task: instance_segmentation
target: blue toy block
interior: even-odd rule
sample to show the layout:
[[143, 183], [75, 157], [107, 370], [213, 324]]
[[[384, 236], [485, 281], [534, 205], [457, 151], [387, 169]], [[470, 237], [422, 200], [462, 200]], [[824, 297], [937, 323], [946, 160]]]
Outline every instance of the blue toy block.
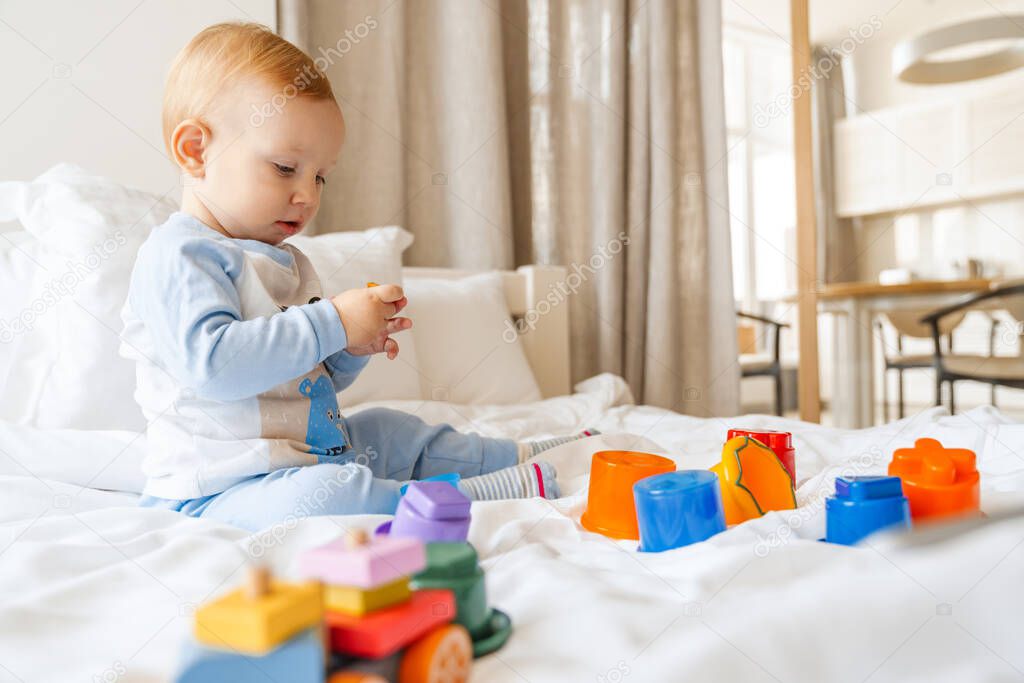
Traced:
[[180, 668], [174, 679], [175, 683], [248, 683], [255, 680], [287, 681], [291, 683], [323, 683], [325, 679], [325, 664], [322, 629], [318, 627], [305, 630], [265, 655], [257, 656], [208, 647], [192, 641], [187, 643], [182, 653]]
[[902, 483], [899, 477], [884, 476], [837, 477], [835, 496], [826, 499], [826, 541], [838, 544], [853, 545], [874, 532], [889, 528], [909, 529], [911, 525], [909, 503], [902, 490]]

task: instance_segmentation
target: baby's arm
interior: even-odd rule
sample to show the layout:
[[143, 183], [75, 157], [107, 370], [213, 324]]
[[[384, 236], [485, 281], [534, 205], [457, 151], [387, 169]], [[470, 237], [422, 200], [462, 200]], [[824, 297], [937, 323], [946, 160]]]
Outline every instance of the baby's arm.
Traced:
[[294, 306], [268, 317], [242, 320], [236, 282], [242, 274], [245, 259], [240, 249], [218, 241], [191, 237], [182, 240], [171, 236], [149, 240], [141, 249], [129, 291], [129, 302], [133, 311], [148, 328], [161, 362], [174, 378], [201, 397], [225, 401], [251, 397], [301, 375], [348, 345], [345, 329], [331, 300], [324, 299], [312, 304]]
[[330, 356], [324, 361], [336, 393], [340, 392], [352, 384], [369, 362], [370, 356], [356, 356], [343, 349]]

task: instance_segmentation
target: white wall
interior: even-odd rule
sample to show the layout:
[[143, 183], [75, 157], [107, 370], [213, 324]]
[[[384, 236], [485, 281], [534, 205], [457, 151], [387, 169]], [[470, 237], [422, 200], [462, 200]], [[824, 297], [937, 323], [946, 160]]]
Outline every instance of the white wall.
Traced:
[[[954, 203], [948, 206], [921, 208], [897, 214], [874, 215], [857, 221], [858, 280], [875, 280], [882, 269], [896, 267], [910, 268], [922, 278], [956, 278], [964, 275], [954, 264], [973, 257], [982, 260], [993, 276], [1024, 277], [1024, 196]], [[891, 75], [891, 51], [899, 41], [933, 28], [977, 17], [1024, 13], [1024, 0], [959, 0], [955, 3], [932, 0], [903, 0], [888, 14], [882, 14], [882, 28], [869, 40], [858, 46], [844, 64], [853, 74], [848, 113], [894, 111], [928, 102], [970, 100], [982, 93], [1024, 88], [1024, 70], [959, 84], [939, 85], [916, 85], [900, 82]], [[989, 319], [981, 314], [973, 314], [955, 331], [957, 352], [986, 355], [989, 350]], [[928, 370], [906, 373], [907, 403], [928, 406], [934, 398], [933, 374]], [[961, 383], [957, 390], [958, 408], [989, 402], [989, 387], [974, 383]], [[1020, 344], [1010, 319], [996, 339], [997, 353], [1005, 356], [1020, 353]], [[1002, 389], [998, 394], [1001, 408], [1024, 409], [1024, 392]], [[988, 156], [985, 162], [999, 167], [1001, 150], [1009, 150], [1009, 145], [999, 145], [998, 134], [979, 151]], [[905, 349], [911, 353], [931, 353], [931, 341], [911, 339]], [[992, 113], [1005, 119], [1007, 127], [1021, 114], [1018, 110]], [[890, 377], [890, 401], [895, 397], [895, 372]]]
[[175, 54], [203, 27], [225, 20], [255, 21], [276, 28], [276, 0], [45, 0], [0, 0], [0, 127], [0, 181], [30, 179], [59, 162], [68, 161], [134, 187], [174, 197], [181, 196], [177, 172], [164, 153], [160, 129], [160, 114], [164, 75]]
[[[893, 47], [901, 41], [935, 28], [975, 18], [1024, 13], [1024, 0], [958, 0], [954, 2], [930, 0], [903, 0], [897, 4], [885, 3], [891, 9], [887, 11], [880, 7], [861, 9], [861, 13], [875, 13], [879, 18], [881, 29], [853, 51], [845, 65], [854, 72], [854, 90], [848, 94], [855, 105], [849, 113], [875, 110], [891, 106], [931, 101], [937, 98], [950, 99], [964, 97], [980, 89], [1004, 87], [1010, 84], [1024, 84], [1024, 75], [1019, 72], [957, 84], [941, 85], [917, 85], [902, 82], [893, 77], [891, 71], [891, 56]], [[811, 0], [813, 7], [832, 0]], [[848, 3], [853, 7], [859, 3]]]

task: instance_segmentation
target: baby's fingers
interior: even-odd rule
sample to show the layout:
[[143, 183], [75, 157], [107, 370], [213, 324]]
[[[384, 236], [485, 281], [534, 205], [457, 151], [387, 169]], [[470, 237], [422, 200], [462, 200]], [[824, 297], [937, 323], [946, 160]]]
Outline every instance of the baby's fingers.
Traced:
[[387, 334], [393, 334], [408, 329], [412, 327], [412, 322], [409, 318], [400, 317], [396, 318], [392, 318], [387, 321], [386, 330]]
[[373, 294], [379, 297], [381, 301], [388, 303], [396, 303], [404, 298], [404, 294], [403, 289], [399, 286], [391, 284], [379, 285], [370, 289]]
[[399, 344], [393, 339], [389, 338], [384, 341], [383, 349], [390, 361], [396, 358], [399, 352]]

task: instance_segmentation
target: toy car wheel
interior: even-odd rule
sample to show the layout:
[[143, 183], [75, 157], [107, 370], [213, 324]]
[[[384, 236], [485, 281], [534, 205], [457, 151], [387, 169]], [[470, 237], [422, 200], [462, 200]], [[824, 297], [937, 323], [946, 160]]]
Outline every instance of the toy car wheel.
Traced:
[[399, 666], [398, 683], [465, 683], [469, 677], [473, 657], [471, 640], [466, 629], [459, 625], [448, 624], [438, 627], [407, 648]]
[[388, 683], [385, 678], [372, 674], [368, 674], [357, 672], [339, 672], [332, 675], [327, 679], [327, 683]]

